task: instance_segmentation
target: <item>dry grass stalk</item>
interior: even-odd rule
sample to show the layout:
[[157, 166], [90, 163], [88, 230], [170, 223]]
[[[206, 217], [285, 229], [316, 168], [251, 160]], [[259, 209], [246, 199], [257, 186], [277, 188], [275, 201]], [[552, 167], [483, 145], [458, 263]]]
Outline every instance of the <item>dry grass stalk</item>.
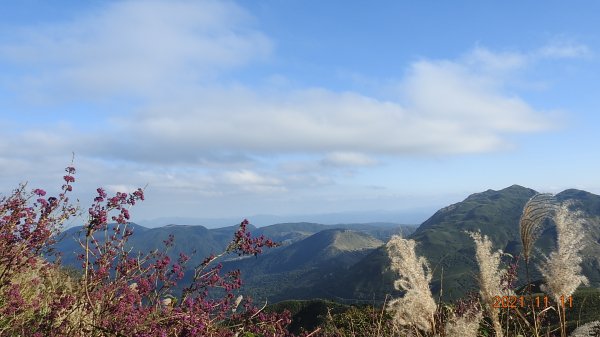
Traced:
[[478, 333], [479, 325], [482, 318], [482, 312], [478, 312], [474, 314], [466, 314], [461, 317], [454, 317], [446, 323], [445, 332], [445, 337], [476, 337]]
[[588, 284], [587, 278], [581, 274], [582, 269], [580, 265], [582, 259], [580, 252], [583, 248], [582, 242], [584, 237], [583, 226], [583, 222], [580, 212], [571, 211], [569, 208], [570, 203], [563, 203], [557, 210], [554, 220], [556, 225], [557, 235], [557, 245], [556, 250], [551, 253], [540, 266], [540, 270], [545, 280], [545, 289], [553, 298], [559, 304], [561, 296], [567, 297], [571, 296], [580, 284]]
[[531, 251], [542, 230], [542, 225], [545, 219], [551, 216], [556, 209], [555, 199], [552, 194], [536, 194], [525, 204], [519, 224], [520, 228], [520, 235], [523, 247], [523, 256], [527, 264], [529, 262]]
[[393, 315], [394, 322], [398, 327], [413, 326], [424, 332], [429, 333], [434, 329], [434, 317], [437, 307], [428, 284], [432, 278], [432, 273], [429, 265], [427, 261], [424, 257], [417, 257], [415, 250], [416, 241], [403, 239], [399, 236], [393, 236], [386, 246], [388, 250], [391, 261], [391, 269], [398, 273], [400, 277], [394, 284], [396, 289], [406, 291], [405, 295], [401, 298], [395, 299], [389, 303], [387, 308]]
[[507, 289], [506, 285], [502, 284], [502, 277], [507, 271], [504, 269], [500, 269], [502, 250], [492, 252], [492, 243], [487, 236], [483, 236], [478, 232], [470, 232], [468, 233], [473, 239], [476, 246], [476, 257], [479, 267], [479, 280], [480, 294], [484, 305], [492, 321], [496, 336], [503, 336], [502, 327], [499, 318], [499, 309], [494, 307], [494, 300], [496, 296], [509, 296], [513, 294], [511, 290]]
[[539, 267], [545, 281], [543, 290], [549, 294], [557, 304], [560, 322], [561, 336], [566, 336], [566, 315], [564, 303], [564, 298], [571, 296], [581, 283], [588, 284], [588, 279], [581, 274], [582, 269], [580, 265], [582, 259], [580, 252], [583, 248], [582, 242], [584, 238], [583, 223], [580, 212], [570, 210], [571, 203], [564, 203], [557, 209], [554, 220], [557, 234], [557, 243], [556, 250], [551, 253]]
[[600, 336], [600, 322], [598, 321], [593, 321], [579, 327], [575, 330], [568, 336], [573, 337], [588, 337], [593, 336], [597, 337]]

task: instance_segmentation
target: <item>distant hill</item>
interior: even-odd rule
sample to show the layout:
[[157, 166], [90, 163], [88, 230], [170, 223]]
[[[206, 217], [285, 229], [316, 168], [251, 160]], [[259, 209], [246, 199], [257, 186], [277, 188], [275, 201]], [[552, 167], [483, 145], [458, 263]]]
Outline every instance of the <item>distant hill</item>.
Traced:
[[271, 301], [277, 301], [292, 298], [311, 298], [328, 295], [314, 286], [325, 277], [339, 274], [365, 257], [375, 249], [382, 246], [384, 242], [364, 233], [347, 229], [328, 229], [316, 233], [304, 239], [286, 246], [276, 248], [260, 256], [234, 261], [224, 262], [224, 270], [231, 270], [238, 269], [242, 271], [245, 286], [244, 291], [262, 299], [267, 298]]
[[[132, 248], [132, 252], [149, 252], [156, 249], [163, 250], [165, 249], [164, 241], [168, 239], [170, 234], [173, 234], [175, 238], [175, 245], [170, 250], [169, 254], [172, 258], [176, 258], [181, 253], [191, 254], [191, 252], [196, 251], [192, 258], [191, 263], [199, 264], [207, 255], [223, 250], [231, 239], [235, 230], [233, 227], [210, 230], [202, 226], [171, 225], [155, 228], [147, 228], [131, 222], [127, 227], [133, 229], [133, 234], [128, 241], [128, 248]], [[80, 265], [75, 256], [83, 251], [75, 239], [79, 238], [84, 239], [85, 233], [80, 233], [81, 227], [75, 227], [67, 230], [62, 234], [63, 238], [56, 246], [57, 251], [61, 252], [63, 256], [63, 263], [67, 265], [79, 266]], [[96, 238], [101, 241], [105, 236], [101, 233], [97, 233]]]
[[254, 231], [257, 235], [263, 235], [277, 242], [281, 242], [287, 244], [303, 239], [320, 231], [331, 229], [351, 229], [357, 231], [366, 233], [382, 241], [386, 241], [390, 239], [392, 235], [399, 234], [406, 236], [411, 234], [417, 229], [417, 225], [401, 225], [397, 223], [381, 222], [326, 225], [322, 224], [305, 222], [300, 222], [296, 223], [283, 223], [259, 228]]
[[[164, 242], [172, 233], [175, 239], [174, 246], [170, 249], [169, 254], [172, 258], [177, 258], [180, 252], [188, 254], [195, 251], [189, 266], [198, 265], [206, 256], [223, 251], [231, 240], [238, 227], [233, 226], [211, 229], [202, 226], [180, 225], [170, 225], [154, 228], [147, 228], [131, 222], [128, 226], [133, 229], [134, 235], [129, 238], [128, 246], [135, 252], [147, 252], [157, 249], [164, 249]], [[416, 226], [387, 223], [350, 224], [327, 225], [312, 223], [286, 223], [257, 228], [251, 225], [247, 227], [254, 236], [264, 235], [269, 238], [286, 246], [295, 243], [321, 231], [332, 229], [352, 229], [359, 232], [370, 234], [382, 241], [388, 240], [391, 235], [399, 233], [410, 234], [415, 230]], [[61, 252], [63, 256], [63, 264], [77, 266], [81, 263], [75, 257], [83, 251], [76, 240], [79, 236], [81, 227], [68, 228], [62, 235], [62, 239], [56, 246], [57, 251]], [[103, 235], [99, 234], [96, 239], [102, 239]]]
[[[465, 232], [479, 230], [490, 237], [496, 249], [501, 249], [515, 256], [521, 253], [521, 246], [519, 232], [519, 221], [524, 205], [537, 191], [516, 185], [497, 191], [491, 190], [471, 195], [463, 201], [441, 209], [428, 219], [409, 237], [418, 242], [417, 251], [429, 260], [434, 272], [432, 289], [437, 295], [441, 289], [445, 299], [455, 299], [476, 286], [476, 274], [478, 270], [474, 256], [475, 252], [473, 241]], [[358, 299], [383, 299], [388, 293], [396, 293], [392, 287], [394, 276], [389, 270], [389, 258], [385, 250], [381, 247], [337, 277], [339, 281], [332, 285], [325, 281], [319, 286], [328, 289], [339, 297]], [[600, 284], [600, 196], [578, 190], [566, 190], [555, 197], [560, 201], [572, 200], [576, 208], [583, 211], [586, 221], [586, 234], [583, 268], [584, 273], [596, 287]], [[541, 253], [547, 253], [554, 249], [556, 233], [551, 225], [542, 234], [536, 245]], [[520, 271], [520, 282], [525, 282], [523, 266]], [[533, 279], [540, 278], [540, 272], [533, 269]], [[533, 256], [533, 263], [539, 262], [540, 254]]]
[[164, 217], [148, 220], [144, 220], [138, 223], [149, 228], [160, 227], [170, 224], [193, 225], [201, 225], [209, 229], [234, 225], [239, 222], [245, 217], [252, 223], [258, 227], [268, 226], [276, 224], [287, 223], [295, 223], [306, 222], [330, 225], [349, 223], [389, 222], [416, 223], [420, 223], [430, 215], [435, 208], [431, 207], [423, 207], [423, 208], [401, 211], [372, 210], [370, 211], [350, 211], [329, 213], [311, 214], [279, 215], [261, 214], [239, 217], [215, 218], [187, 217]]

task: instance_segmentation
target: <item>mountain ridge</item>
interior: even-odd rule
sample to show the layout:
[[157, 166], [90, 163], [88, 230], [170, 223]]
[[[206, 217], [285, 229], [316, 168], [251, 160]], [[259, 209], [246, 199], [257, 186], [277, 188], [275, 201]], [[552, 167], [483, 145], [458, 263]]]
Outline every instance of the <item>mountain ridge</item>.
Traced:
[[[518, 185], [513, 185], [500, 190], [490, 190], [472, 194], [463, 200], [440, 209], [418, 227], [408, 238], [417, 241], [417, 253], [427, 258], [434, 272], [431, 288], [436, 295], [443, 289], [444, 299], [455, 299], [462, 296], [469, 289], [475, 289], [478, 267], [475, 261], [475, 248], [472, 240], [465, 231], [479, 231], [490, 238], [495, 249], [500, 249], [516, 257], [521, 251], [519, 221], [523, 207], [530, 197], [536, 194], [535, 190]], [[389, 258], [385, 249], [379, 248], [342, 274], [338, 276], [346, 286], [342, 288], [329, 285], [325, 282], [319, 285], [338, 293], [340, 297], [353, 298], [359, 300], [376, 298], [382, 301], [387, 293], [398, 294], [392, 287], [395, 276], [389, 269]], [[586, 243], [582, 253], [584, 257], [582, 265], [583, 272], [595, 286], [600, 285], [600, 196], [583, 190], [568, 189], [555, 195], [559, 202], [571, 201], [574, 208], [584, 212], [586, 233]], [[542, 232], [536, 244], [538, 251], [533, 260], [534, 264], [541, 260], [541, 254], [548, 254], [555, 247], [556, 233], [552, 225]], [[522, 263], [519, 270], [520, 282], [524, 282], [524, 267]], [[539, 270], [533, 270], [533, 280], [541, 277]]]
[[[281, 243], [283, 247], [267, 250], [257, 258], [223, 261], [227, 269], [241, 268], [248, 290], [258, 297], [279, 300], [314, 297], [355, 300], [384, 300], [387, 294], [400, 295], [393, 287], [395, 276], [389, 269], [389, 258], [383, 244], [395, 233], [417, 241], [417, 253], [426, 257], [434, 270], [431, 290], [436, 294], [443, 290], [444, 299], [455, 299], [476, 286], [475, 276], [477, 272], [474, 244], [466, 231], [480, 231], [492, 240], [494, 247], [516, 256], [520, 253], [519, 219], [525, 204], [537, 191], [517, 184], [498, 190], [491, 189], [469, 195], [463, 200], [439, 209], [418, 227], [389, 223], [359, 223], [328, 225], [309, 222], [284, 223], [260, 227], [250, 227], [254, 236], [263, 235]], [[188, 253], [189, 247], [197, 247], [197, 259], [223, 249], [232, 236], [237, 226], [211, 229], [202, 226], [174, 225], [157, 228], [146, 228], [137, 225], [132, 242], [142, 242], [147, 248], [149, 242], [162, 243], [170, 231], [176, 231], [174, 253], [181, 251]], [[586, 219], [585, 228], [588, 234], [585, 241], [583, 272], [594, 285], [600, 285], [600, 196], [583, 190], [567, 189], [555, 195], [558, 201], [572, 201], [574, 208], [582, 211]], [[556, 231], [549, 225], [541, 234], [537, 243], [540, 253], [547, 253], [555, 247]], [[533, 280], [540, 277], [539, 270], [532, 270]], [[535, 263], [540, 262], [541, 254], [533, 257]], [[199, 261], [192, 261], [191, 266]], [[522, 267], [519, 272], [522, 277]]]

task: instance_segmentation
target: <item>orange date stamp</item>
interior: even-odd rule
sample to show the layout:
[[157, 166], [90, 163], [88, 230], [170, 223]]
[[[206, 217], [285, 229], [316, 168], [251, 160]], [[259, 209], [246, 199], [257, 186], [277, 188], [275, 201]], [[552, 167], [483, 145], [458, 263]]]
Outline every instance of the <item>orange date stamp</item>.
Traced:
[[[493, 308], [523, 308], [529, 305], [538, 308], [546, 308], [552, 304], [548, 297], [549, 296], [536, 296], [529, 298], [524, 297], [526, 296], [495, 296], [494, 299]], [[560, 300], [560, 305], [564, 307], [573, 308], [573, 301], [572, 296], [566, 297], [561, 295]]]

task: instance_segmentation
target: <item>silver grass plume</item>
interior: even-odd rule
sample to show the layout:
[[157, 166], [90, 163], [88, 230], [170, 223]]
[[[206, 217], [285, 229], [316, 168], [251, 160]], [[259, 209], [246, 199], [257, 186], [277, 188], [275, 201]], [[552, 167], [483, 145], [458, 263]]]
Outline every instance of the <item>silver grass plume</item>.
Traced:
[[477, 312], [475, 313], [469, 313], [464, 315], [460, 317], [454, 317], [446, 323], [445, 330], [445, 337], [476, 337], [478, 333], [479, 325], [482, 318], [482, 312]]
[[567, 297], [571, 296], [580, 284], [588, 284], [587, 278], [581, 274], [582, 269], [580, 265], [582, 259], [580, 252], [583, 248], [582, 244], [584, 239], [583, 222], [580, 211], [572, 211], [568, 208], [572, 203], [563, 203], [557, 210], [554, 218], [557, 234], [557, 243], [556, 250], [551, 253], [539, 267], [540, 271], [545, 279], [545, 289], [554, 299], [558, 304], [561, 296]]
[[593, 321], [580, 326], [572, 332], [569, 336], [570, 337], [600, 337], [600, 322], [598, 321]]
[[400, 278], [394, 282], [395, 289], [407, 291], [402, 298], [392, 300], [388, 305], [387, 310], [392, 313], [395, 325], [399, 327], [413, 326], [427, 333], [431, 332], [434, 327], [434, 317], [437, 307], [428, 284], [432, 278], [432, 273], [426, 258], [417, 256], [415, 250], [416, 244], [414, 240], [406, 240], [395, 234], [386, 245], [391, 262], [391, 269], [399, 274]]
[[502, 283], [502, 279], [508, 270], [500, 269], [501, 257], [503, 253], [502, 250], [492, 251], [492, 243], [486, 235], [482, 236], [480, 232], [468, 232], [475, 242], [476, 250], [476, 257], [479, 267], [479, 283], [480, 293], [484, 306], [490, 317], [497, 337], [502, 337], [503, 333], [499, 318], [499, 309], [494, 307], [494, 300], [496, 296], [509, 296], [514, 294], [506, 285]]
[[519, 222], [521, 239], [523, 248], [523, 256], [526, 263], [529, 263], [531, 252], [535, 242], [539, 236], [542, 230], [542, 225], [545, 219], [551, 217], [556, 210], [556, 200], [552, 194], [536, 194], [525, 204], [522, 215]]

